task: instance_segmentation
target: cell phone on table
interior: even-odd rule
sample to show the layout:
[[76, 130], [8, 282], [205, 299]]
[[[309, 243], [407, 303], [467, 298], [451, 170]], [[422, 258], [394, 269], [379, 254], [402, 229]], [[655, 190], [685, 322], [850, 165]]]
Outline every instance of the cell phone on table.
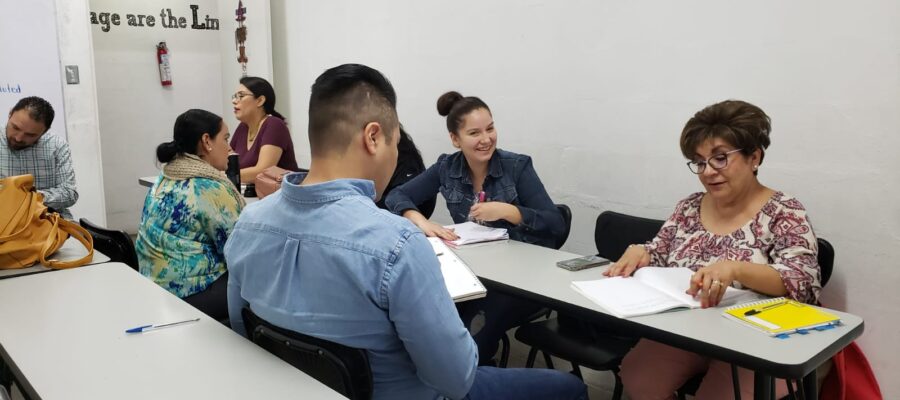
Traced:
[[611, 263], [610, 260], [594, 255], [587, 256], [571, 259], [556, 262], [558, 267], [572, 271], [576, 271], [606, 265]]

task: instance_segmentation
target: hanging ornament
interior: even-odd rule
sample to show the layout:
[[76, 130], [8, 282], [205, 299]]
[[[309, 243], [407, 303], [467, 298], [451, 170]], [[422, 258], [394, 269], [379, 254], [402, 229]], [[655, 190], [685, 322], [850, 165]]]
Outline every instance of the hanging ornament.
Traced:
[[241, 0], [239, 0], [238, 7], [236, 10], [236, 20], [238, 23], [238, 27], [235, 32], [236, 48], [239, 53], [237, 60], [241, 65], [242, 71], [242, 76], [247, 76], [247, 65], [248, 59], [245, 50], [245, 43], [247, 36], [247, 29], [243, 22], [246, 20], [246, 9], [243, 5]]

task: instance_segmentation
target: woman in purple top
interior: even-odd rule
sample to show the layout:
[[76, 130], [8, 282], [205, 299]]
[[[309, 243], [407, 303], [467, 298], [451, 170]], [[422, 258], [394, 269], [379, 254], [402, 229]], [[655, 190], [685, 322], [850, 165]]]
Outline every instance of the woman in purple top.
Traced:
[[232, 99], [235, 117], [241, 122], [235, 131], [230, 144], [232, 148], [239, 156], [240, 182], [253, 183], [257, 175], [273, 165], [291, 171], [299, 171], [295, 156], [291, 137], [283, 116], [274, 109], [276, 97], [273, 88], [266, 80], [256, 77], [245, 77], [240, 79], [240, 83]]

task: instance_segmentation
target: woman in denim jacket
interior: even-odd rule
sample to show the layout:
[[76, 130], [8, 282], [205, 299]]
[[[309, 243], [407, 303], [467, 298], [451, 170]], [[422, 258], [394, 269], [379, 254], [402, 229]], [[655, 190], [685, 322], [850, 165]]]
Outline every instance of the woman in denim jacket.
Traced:
[[[452, 91], [441, 96], [437, 103], [439, 115], [446, 116], [450, 140], [459, 151], [453, 154], [440, 156], [437, 162], [420, 175], [390, 192], [386, 200], [388, 209], [411, 220], [428, 236], [436, 236], [450, 241], [458, 238], [454, 232], [428, 220], [415, 206], [439, 192], [444, 196], [452, 219], [457, 223], [473, 220], [482, 221], [485, 225], [507, 229], [511, 239], [548, 247], [552, 247], [565, 228], [564, 220], [547, 193], [536, 172], [529, 156], [496, 149], [497, 134], [489, 107], [478, 97], [466, 97]], [[506, 330], [524, 322], [527, 317], [539, 310], [540, 306], [529, 301], [491, 292], [485, 298], [460, 304], [460, 314], [475, 338], [483, 365], [489, 362], [497, 350], [497, 343]], [[484, 316], [484, 326], [475, 332], [470, 323], [480, 314]], [[485, 202], [475, 202], [483, 191]]]

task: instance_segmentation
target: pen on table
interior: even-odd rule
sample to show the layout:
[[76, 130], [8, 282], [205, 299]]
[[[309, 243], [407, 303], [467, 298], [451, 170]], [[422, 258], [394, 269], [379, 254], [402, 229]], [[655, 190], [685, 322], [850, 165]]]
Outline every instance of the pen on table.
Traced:
[[760, 309], [753, 309], [749, 310], [744, 313], [745, 316], [750, 316], [758, 314], [766, 310], [787, 304], [787, 301], [783, 301], [778, 303], [777, 303], [766, 306]]
[[139, 333], [144, 332], [177, 326], [189, 323], [196, 322], [200, 320], [200, 318], [195, 318], [193, 319], [165, 324], [155, 325], [146, 325], [128, 329], [124, 332], [129, 333]]

